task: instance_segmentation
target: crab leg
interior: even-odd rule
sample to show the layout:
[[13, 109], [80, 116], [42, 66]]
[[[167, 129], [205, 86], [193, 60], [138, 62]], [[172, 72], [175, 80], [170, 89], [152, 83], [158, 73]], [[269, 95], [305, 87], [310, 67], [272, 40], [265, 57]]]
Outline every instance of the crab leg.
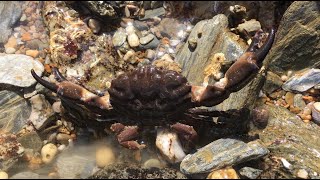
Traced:
[[192, 99], [196, 106], [200, 106], [203, 105], [208, 106], [212, 106], [216, 105], [220, 103], [230, 95], [230, 93], [237, 91], [251, 80], [254, 76], [259, 70], [262, 65], [263, 61], [271, 47], [275, 36], [275, 30], [271, 29], [267, 40], [265, 44], [259, 49], [257, 48], [260, 36], [261, 31], [258, 31], [254, 37], [248, 49], [227, 71], [224, 78], [220, 79], [220, 81], [206, 87], [202, 86], [193, 86], [191, 92], [192, 90]]
[[134, 139], [138, 136], [138, 126], [124, 126], [123, 124], [119, 123], [115, 123], [111, 125], [110, 129], [117, 134], [117, 139], [120, 144], [125, 147], [129, 149], [138, 150], [138, 149], [142, 149], [146, 146], [142, 144], [139, 144], [137, 141], [131, 140]]
[[41, 84], [52, 91], [65, 98], [81, 103], [85, 105], [89, 105], [97, 107], [101, 109], [105, 109], [109, 110], [113, 108], [111, 107], [108, 96], [103, 96], [101, 97], [74, 83], [67, 81], [65, 77], [63, 77], [61, 73], [55, 68], [53, 70], [56, 78], [59, 82], [58, 84], [54, 84], [46, 81], [44, 80], [35, 73], [33, 69], [31, 71], [32, 76], [37, 80], [37, 82]]

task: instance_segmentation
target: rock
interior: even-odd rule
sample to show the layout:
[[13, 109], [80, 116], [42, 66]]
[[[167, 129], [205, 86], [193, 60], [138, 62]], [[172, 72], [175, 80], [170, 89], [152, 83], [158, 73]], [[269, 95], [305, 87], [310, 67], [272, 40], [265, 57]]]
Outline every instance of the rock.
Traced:
[[253, 179], [257, 179], [263, 171], [263, 170], [253, 168], [249, 167], [244, 167], [239, 170], [240, 175], [245, 177], [246, 178]]
[[31, 112], [31, 108], [26, 100], [16, 93], [11, 91], [3, 90], [4, 91], [0, 91], [0, 122], [1, 132], [8, 132], [15, 133], [19, 132], [22, 128], [27, 122], [27, 118], [29, 117]]
[[299, 109], [304, 109], [306, 106], [306, 104], [304, 100], [303, 99], [303, 95], [301, 94], [298, 94], [294, 95], [294, 104], [292, 104], [296, 107], [301, 108]]
[[167, 160], [173, 163], [179, 162], [183, 161], [182, 160], [186, 155], [184, 151], [183, 152], [183, 148], [179, 139], [177, 133], [168, 131], [168, 130], [159, 128], [157, 131], [156, 144], [157, 147]]
[[308, 172], [304, 169], [299, 169], [297, 173], [297, 177], [303, 179], [308, 179]]
[[283, 83], [281, 79], [281, 77], [280, 77], [276, 74], [270, 71], [267, 72], [266, 80], [263, 86], [263, 91], [267, 93], [268, 95], [281, 88], [281, 87]]
[[127, 178], [134, 179], [186, 179], [188, 178], [178, 171], [174, 169], [169, 168], [165, 168], [161, 169], [157, 168], [145, 169], [131, 163], [119, 163], [107, 166], [103, 169], [97, 172], [93, 175], [88, 178], [91, 179], [129, 179]]
[[139, 46], [140, 42], [139, 44], [139, 36], [138, 38], [137, 34], [133, 33], [131, 34], [129, 34], [127, 38], [128, 42], [130, 47], [135, 47]]
[[150, 10], [146, 10], [145, 12], [145, 16], [140, 18], [138, 19], [142, 21], [143, 21], [147, 20], [152, 19], [155, 17], [161, 16], [165, 14], [165, 9], [162, 7], [159, 8]]
[[[244, 53], [247, 47], [246, 43], [234, 34], [225, 29], [228, 27], [228, 21], [226, 15], [219, 14], [208, 20], [204, 20], [197, 23], [190, 33], [189, 37], [197, 38], [197, 42], [199, 45], [191, 52], [186, 42], [177, 53], [175, 58], [183, 70], [182, 73], [192, 85], [202, 85], [205, 77], [204, 71], [209, 64], [212, 63], [212, 59], [216, 53], [223, 53], [226, 59], [226, 64], [234, 61]], [[229, 121], [230, 126], [222, 128], [215, 128], [211, 130], [216, 132], [212, 137], [216, 139], [224, 137], [233, 134], [240, 134], [246, 132], [249, 115], [246, 111], [251, 110], [258, 96], [258, 93], [263, 84], [264, 72], [259, 73], [255, 79], [251, 81], [240, 90], [234, 93], [231, 93], [228, 99], [221, 103], [213, 107], [200, 107], [203, 109], [210, 111], [229, 111], [238, 110], [243, 112], [241, 116], [236, 118], [230, 118], [228, 119], [219, 117], [217, 121]], [[213, 77], [209, 79], [209, 85], [213, 81]], [[236, 123], [230, 123], [232, 122], [238, 122]]]
[[241, 32], [245, 32], [244, 31], [248, 33], [252, 33], [255, 34], [255, 32], [261, 29], [261, 25], [260, 22], [255, 19], [250, 19], [249, 21], [245, 21], [244, 23], [238, 25], [237, 29]]
[[155, 37], [153, 34], [148, 34], [148, 35], [141, 38], [140, 39], [140, 44], [144, 45], [147, 44], [152, 41]]
[[140, 31], [148, 30], [149, 28], [149, 26], [147, 25], [148, 24], [142, 21], [135, 20], [133, 23], [134, 28], [135, 27]]
[[9, 175], [4, 171], [0, 171], [0, 179], [9, 179]]
[[22, 12], [21, 7], [21, 3], [17, 1], [8, 1], [6, 2], [1, 2], [0, 5], [0, 33], [1, 31], [0, 39], [0, 43], [5, 44], [11, 34], [13, 25], [20, 19]]
[[[60, 178], [66, 179], [83, 178], [87, 178], [93, 174], [94, 172], [94, 168], [96, 164], [95, 159], [90, 156], [90, 150], [86, 152], [81, 154], [79, 153], [79, 148], [78, 148], [77, 152], [64, 151], [63, 152], [63, 153], [58, 156], [56, 163], [57, 171], [58, 173]], [[80, 150], [81, 152], [83, 148], [81, 148]]]
[[160, 42], [158, 39], [159, 38], [153, 38], [152, 41], [147, 44], [143, 45], [141, 44], [139, 45], [139, 49], [153, 49], [157, 48]]
[[144, 162], [143, 167], [144, 168], [157, 168], [161, 169], [162, 167], [161, 162], [157, 159], [148, 159], [148, 160]]
[[58, 152], [57, 146], [55, 144], [49, 143], [45, 145], [44, 145], [41, 150], [42, 163], [43, 161], [46, 164], [48, 164], [52, 162]]
[[[270, 150], [269, 156], [264, 161], [268, 167], [272, 166], [273, 168], [272, 173], [264, 171], [259, 178], [265, 179], [266, 178], [276, 179], [281, 178], [297, 178], [296, 173], [299, 169], [304, 169], [310, 172], [315, 172], [316, 176], [314, 173], [310, 173], [311, 178], [319, 178], [320, 170], [320, 142], [317, 140], [320, 135], [320, 128], [317, 124], [311, 123], [305, 123], [293, 113], [292, 113], [284, 107], [271, 105], [263, 105], [270, 112], [270, 116], [268, 126], [264, 129], [251, 132], [249, 134], [258, 134], [262, 143]], [[290, 169], [286, 169], [281, 166], [276, 166], [275, 162], [268, 158], [270, 157], [278, 157], [287, 160], [291, 165]]]
[[11, 179], [41, 179], [41, 176], [40, 175], [30, 171], [23, 171], [25, 172], [20, 172], [16, 174], [14, 174], [14, 175], [9, 178]]
[[159, 31], [160, 31], [162, 36], [167, 37], [170, 39], [175, 38], [182, 38], [177, 36], [179, 32], [183, 32], [187, 29], [186, 25], [185, 25], [177, 20], [178, 19], [172, 18], [163, 18], [158, 26], [157, 26]]
[[117, 30], [113, 36], [112, 41], [112, 42], [115, 47], [119, 47], [123, 45], [122, 44], [126, 41], [127, 35], [123, 28], [121, 28]]
[[282, 88], [286, 91], [293, 91], [304, 92], [311, 88], [319, 83], [320, 83], [320, 69], [316, 69], [312, 68], [313, 69], [307, 69], [301, 72], [297, 73], [286, 81], [282, 86]]
[[54, 115], [54, 111], [53, 111], [51, 106], [49, 102], [45, 99], [45, 96], [41, 94], [38, 94], [29, 99], [32, 107], [32, 110], [29, 119], [37, 130], [39, 130], [49, 123], [50, 119], [51, 116]]
[[313, 122], [319, 125], [320, 123], [320, 102], [315, 102], [312, 106], [311, 108], [312, 112], [312, 116]]
[[29, 56], [18, 54], [0, 54], [0, 83], [9, 84], [15, 86], [24, 87], [28, 87], [36, 83], [36, 80], [32, 77], [31, 73], [31, 69], [34, 69], [37, 75], [41, 76], [44, 71], [44, 66], [38, 61]]
[[110, 147], [98, 147], [98, 149], [96, 151], [96, 163], [99, 168], [102, 168], [106, 166], [114, 163], [116, 159], [114, 153]]
[[180, 171], [185, 174], [194, 174], [207, 173], [213, 170], [216, 170], [224, 167], [236, 165], [250, 160], [257, 159], [269, 153], [269, 150], [264, 147], [259, 143], [257, 141], [253, 141], [248, 143], [247, 144], [239, 140], [232, 139], [226, 138], [228, 139], [220, 139], [213, 142], [199, 149], [196, 153], [192, 154], [188, 154], [182, 161], [180, 165]]
[[9, 47], [5, 48], [5, 53], [8, 54], [12, 54], [16, 52], [16, 49], [12, 47]]
[[8, 134], [2, 133], [0, 135], [0, 143], [1, 141], [0, 148], [0, 169], [4, 171], [6, 171], [11, 168], [17, 163], [19, 158], [23, 156], [24, 152], [24, 149], [18, 141], [16, 135], [12, 134]]
[[34, 58], [35, 58], [39, 55], [39, 51], [37, 50], [26, 50], [26, 55], [30, 56]]
[[306, 68], [316, 67], [319, 65], [319, 61], [318, 57], [320, 52], [318, 46], [320, 38], [319, 30], [320, 24], [320, 19], [318, 18], [320, 14], [319, 8], [319, 2], [313, 1], [294, 1], [285, 12], [283, 16], [279, 25], [278, 30], [276, 34], [276, 38], [272, 48], [270, 52], [266, 57], [266, 61], [271, 63], [269, 65], [269, 70], [279, 75], [289, 70], [297, 71]]
[[99, 33], [101, 29], [101, 26], [99, 21], [95, 19], [91, 18], [93, 19], [89, 19], [88, 24], [88, 25], [93, 32], [94, 33]]
[[236, 172], [233, 168], [225, 168], [227, 169], [222, 169], [216, 170], [210, 173], [207, 177], [207, 179], [239, 179], [239, 178]]
[[22, 135], [22, 136], [18, 138], [18, 142], [26, 149], [31, 149], [35, 151], [35, 152], [39, 152], [41, 150], [43, 143], [37, 132], [34, 131], [34, 132], [27, 133]]

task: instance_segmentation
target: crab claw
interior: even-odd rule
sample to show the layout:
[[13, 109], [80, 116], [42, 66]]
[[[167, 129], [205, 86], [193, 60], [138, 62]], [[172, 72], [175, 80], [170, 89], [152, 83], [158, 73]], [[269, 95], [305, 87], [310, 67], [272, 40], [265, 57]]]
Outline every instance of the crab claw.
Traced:
[[271, 48], [274, 40], [275, 34], [275, 30], [272, 28], [267, 39], [267, 40], [261, 48], [258, 48], [258, 45], [261, 40], [260, 35], [263, 31], [257, 31], [249, 47], [245, 53], [236, 61], [232, 65], [227, 71], [224, 78], [217, 82], [212, 85], [209, 85], [205, 87], [197, 86], [192, 87], [192, 97], [194, 102], [198, 105], [212, 106], [216, 105], [220, 103], [230, 95], [230, 93], [237, 91], [251, 80], [261, 67], [264, 59]]
[[56, 84], [48, 82], [43, 79], [36, 74], [32, 68], [31, 72], [32, 76], [36, 79], [38, 83], [39, 83], [45, 87], [58, 94], [59, 96], [75, 101], [75, 102], [87, 105], [92, 105], [100, 108], [101, 109], [111, 109], [111, 105], [110, 104], [109, 99], [106, 95], [101, 97], [74, 83], [67, 81], [65, 77], [55, 68], [53, 68], [53, 70], [55, 77], [59, 83]]

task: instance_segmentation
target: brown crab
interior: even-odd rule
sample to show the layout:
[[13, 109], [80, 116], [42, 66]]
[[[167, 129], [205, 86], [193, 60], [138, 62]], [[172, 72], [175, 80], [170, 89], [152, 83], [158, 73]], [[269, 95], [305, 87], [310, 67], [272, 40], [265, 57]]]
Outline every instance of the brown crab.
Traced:
[[65, 79], [56, 68], [53, 71], [59, 83], [55, 84], [47, 82], [41, 78], [32, 70], [31, 72], [34, 78], [41, 84], [52, 91], [56, 93], [63, 99], [84, 105], [98, 115], [106, 119], [115, 115], [128, 118], [117, 118], [118, 122], [111, 125], [111, 130], [117, 134], [117, 139], [121, 145], [130, 149], [140, 149], [146, 146], [144, 144], [140, 144], [134, 139], [138, 137], [138, 127], [141, 128], [145, 126], [169, 126], [174, 130], [176, 130], [180, 137], [190, 142], [196, 141], [197, 133], [192, 126], [178, 122], [184, 115], [193, 114], [211, 116], [219, 116], [224, 114], [221, 112], [205, 112], [197, 111], [193, 108], [201, 106], [213, 106], [218, 104], [228, 98], [231, 93], [239, 90], [254, 77], [261, 67], [264, 59], [271, 47], [275, 36], [275, 30], [272, 28], [265, 43], [259, 48], [260, 39], [262, 30], [258, 31], [252, 40], [252, 42], [247, 50], [227, 71], [224, 78], [214, 84], [205, 86], [194, 86], [190, 85], [185, 77], [175, 71], [160, 69], [149, 65], [140, 67], [132, 71], [120, 75], [111, 82], [111, 86], [108, 91], [109, 95], [97, 95], [76, 84], [70, 82]]

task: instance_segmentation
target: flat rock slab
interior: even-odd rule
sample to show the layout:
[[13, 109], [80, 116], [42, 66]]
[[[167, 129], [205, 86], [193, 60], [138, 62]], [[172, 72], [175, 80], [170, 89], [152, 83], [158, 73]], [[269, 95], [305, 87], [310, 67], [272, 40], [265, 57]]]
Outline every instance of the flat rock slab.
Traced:
[[311, 88], [320, 83], [320, 69], [316, 69], [312, 68], [313, 69], [309, 69], [300, 73], [295, 74], [295, 75], [286, 81], [282, 86], [283, 89], [287, 91], [297, 91], [302, 92], [306, 91]]
[[27, 123], [27, 120], [30, 115], [31, 111], [31, 108], [27, 101], [16, 93], [11, 91], [3, 90], [4, 91], [0, 91], [0, 128], [1, 132], [7, 132], [16, 133], [21, 130], [23, 126]]
[[40, 76], [41, 76], [44, 71], [44, 66], [38, 61], [29, 56], [18, 54], [5, 54], [1, 53], [0, 56], [0, 83], [7, 84], [20, 87], [28, 87], [36, 83], [36, 80], [32, 77], [31, 73], [31, 69], [34, 69], [36, 73]]
[[230, 166], [245, 162], [250, 160], [259, 158], [269, 153], [269, 150], [255, 141], [249, 142], [247, 144], [239, 140], [232, 139], [226, 138], [228, 139], [220, 139], [213, 142], [198, 150], [196, 153], [187, 155], [183, 160], [180, 165], [180, 171], [185, 174], [195, 174], [208, 173], [214, 170], [229, 166]]

